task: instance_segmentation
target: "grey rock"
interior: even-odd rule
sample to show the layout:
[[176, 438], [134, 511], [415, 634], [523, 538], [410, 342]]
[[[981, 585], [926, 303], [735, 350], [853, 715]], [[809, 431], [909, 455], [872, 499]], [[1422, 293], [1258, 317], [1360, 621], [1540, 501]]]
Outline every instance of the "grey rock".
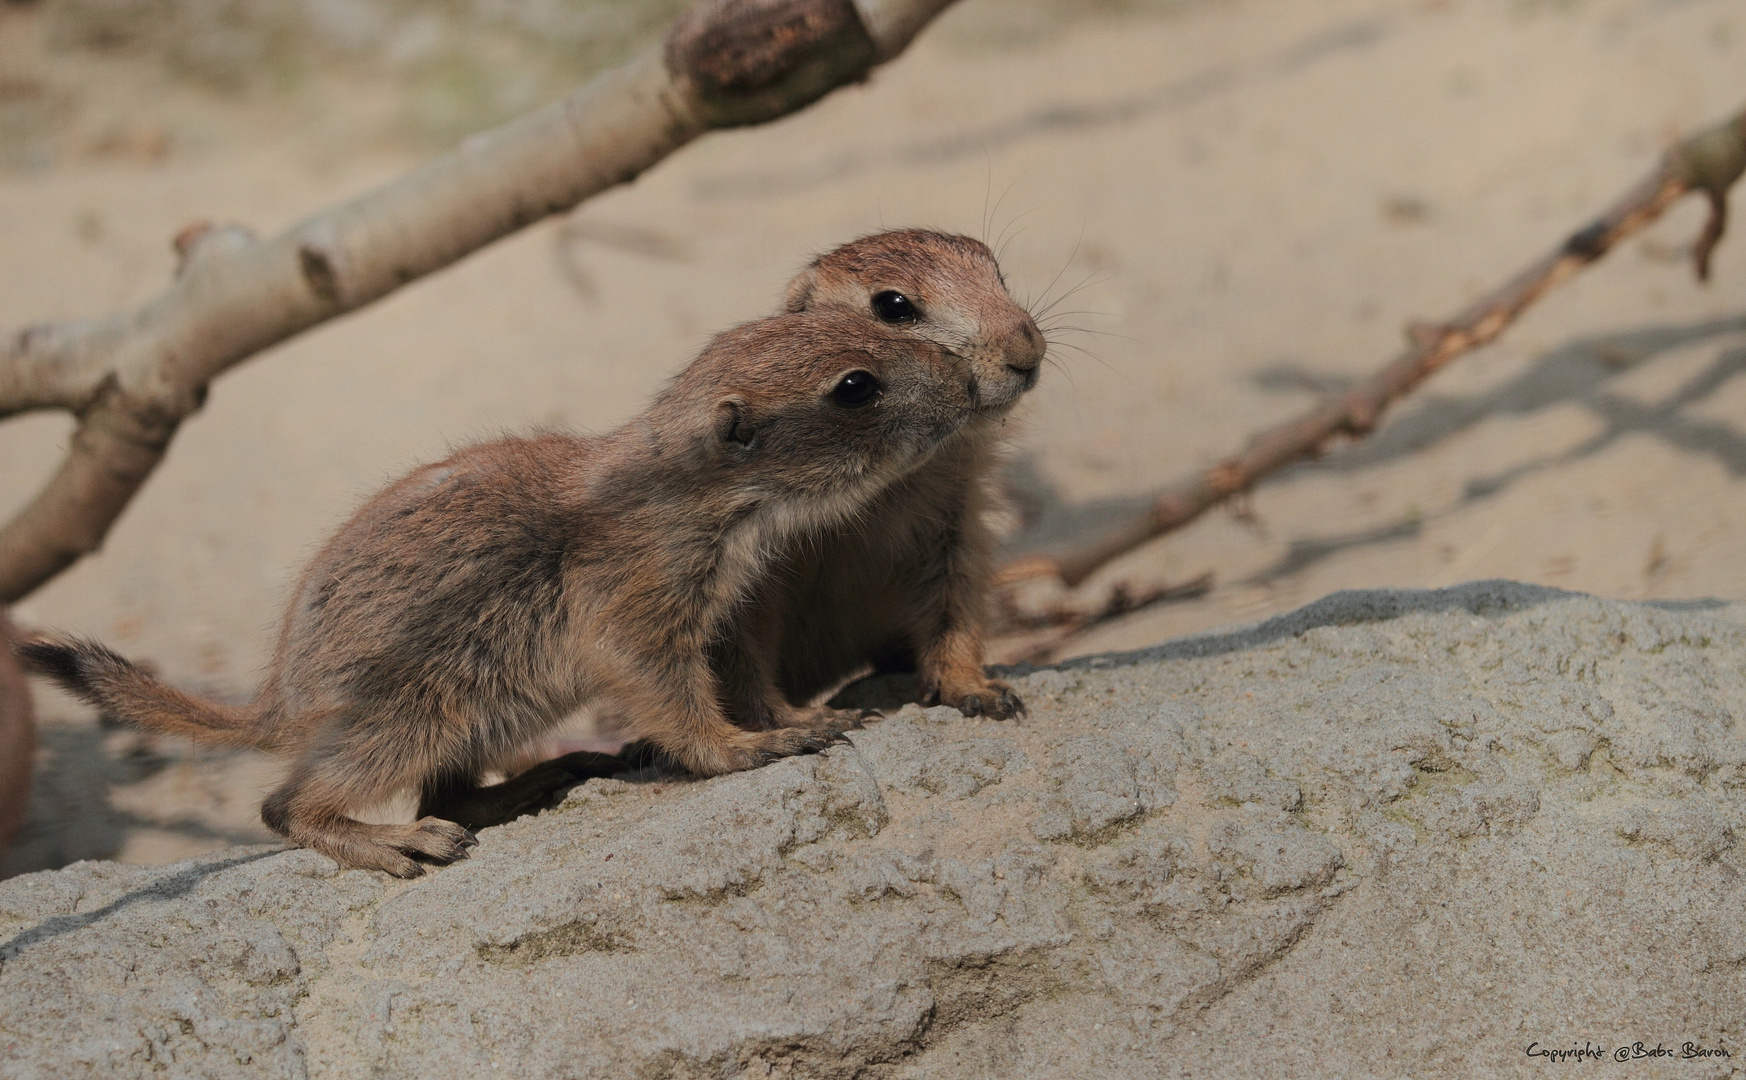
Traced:
[[1735, 836], [1720, 808], [1699, 796], [1682, 800], [1669, 800], [1633, 806], [1622, 812], [1614, 827], [1622, 837], [1662, 845], [1680, 856], [1697, 859], [1712, 859], [1734, 847]]
[[408, 883], [348, 870], [310, 852], [246, 848], [157, 868], [89, 862], [0, 882], [0, 1076], [11, 1077], [793, 1077], [1501, 1075], [1530, 1070], [1527, 1045], [1658, 1043], [1728, 1049], [1735, 1057], [1670, 1064], [1668, 1075], [1721, 1075], [1742, 1053], [1746, 907], [1738, 833], [1746, 824], [1746, 619], [1730, 605], [1636, 606], [1500, 582], [1437, 591], [1341, 594], [1253, 627], [1010, 676], [1033, 708], [1023, 725], [905, 707], [827, 752], [705, 782], [649, 772], [577, 787], [557, 809], [483, 832], [471, 859]]
[[1301, 790], [1295, 782], [1271, 775], [1258, 759], [1242, 751], [1229, 751], [1207, 764], [1205, 771], [1208, 793], [1215, 798], [1229, 800], [1236, 803], [1253, 803], [1285, 811], [1298, 810], [1302, 800]]
[[1168, 716], [1158, 715], [1125, 723], [1112, 731], [1073, 737], [1059, 744], [1052, 754], [1048, 782], [1056, 789], [1031, 826], [1033, 834], [1043, 841], [1093, 837], [1111, 827], [1172, 804], [1176, 798], [1172, 778], [1184, 752], [1181, 730]]
[[1427, 797], [1423, 817], [1424, 825], [1433, 832], [1456, 838], [1462, 838], [1494, 830], [1519, 827], [1539, 810], [1539, 791], [1519, 784], [1490, 785], [1475, 783], [1464, 788], [1458, 793], [1438, 793]]
[[1009, 739], [989, 737], [954, 740], [935, 729], [960, 715], [955, 711], [937, 707], [924, 712], [912, 708], [851, 737], [879, 784], [908, 794], [939, 795], [954, 799], [967, 798], [1028, 765], [1026, 757]]
[[1214, 856], [1227, 861], [1238, 871], [1249, 878], [1262, 896], [1275, 896], [1285, 892], [1326, 884], [1343, 864], [1343, 857], [1338, 847], [1325, 836], [1311, 832], [1289, 815], [1259, 814], [1245, 820], [1224, 820], [1214, 826], [1207, 840], [1208, 851]]

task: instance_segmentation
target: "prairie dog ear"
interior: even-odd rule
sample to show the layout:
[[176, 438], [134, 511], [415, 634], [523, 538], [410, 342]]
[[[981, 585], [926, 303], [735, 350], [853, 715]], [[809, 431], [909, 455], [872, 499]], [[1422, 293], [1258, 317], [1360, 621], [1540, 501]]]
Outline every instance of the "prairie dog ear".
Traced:
[[810, 266], [789, 284], [785, 297], [784, 310], [789, 313], [805, 312], [809, 305], [816, 287], [817, 271], [816, 266]]
[[750, 420], [747, 402], [738, 395], [730, 395], [720, 399], [714, 409], [712, 427], [717, 441], [720, 445], [741, 450], [750, 450], [756, 436], [756, 431]]

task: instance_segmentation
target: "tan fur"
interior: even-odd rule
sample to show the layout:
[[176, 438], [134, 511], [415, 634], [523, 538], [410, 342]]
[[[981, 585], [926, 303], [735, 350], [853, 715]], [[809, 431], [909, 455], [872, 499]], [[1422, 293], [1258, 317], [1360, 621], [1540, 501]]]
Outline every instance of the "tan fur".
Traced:
[[[1034, 381], [1042, 343], [1008, 356], [983, 323], [1010, 328], [1028, 343], [1036, 328], [1006, 297], [985, 247], [961, 238], [887, 233], [910, 255], [881, 287], [912, 289], [931, 318], [897, 326], [874, 319], [849, 279], [886, 280], [869, 270], [843, 271], [833, 259], [882, 251], [872, 237], [815, 262], [805, 298], [793, 310], [722, 333], [639, 418], [600, 438], [550, 434], [478, 444], [408, 475], [369, 500], [320, 552], [297, 586], [266, 681], [251, 706], [229, 709], [173, 690], [96, 643], [47, 638], [22, 645], [24, 659], [119, 719], [152, 729], [277, 750], [292, 758], [291, 777], [263, 805], [263, 821], [289, 840], [351, 865], [413, 876], [423, 861], [449, 862], [472, 840], [463, 824], [494, 824], [602, 764], [598, 755], [571, 755], [489, 789], [476, 780], [584, 704], [620, 718], [623, 730], [704, 776], [828, 745], [859, 717], [803, 705], [806, 687], [889, 630], [911, 644], [940, 700], [1001, 715], [1019, 706], [1008, 690], [982, 677], [978, 617], [987, 555], [978, 494], [987, 445], [1000, 418]], [[857, 622], [792, 660], [790, 642], [872, 585], [890, 617]], [[421, 793], [421, 820], [406, 826], [361, 824], [351, 814], [406, 789]], [[875, 375], [877, 398], [851, 407], [835, 395], [851, 371]], [[794, 599], [803, 581], [819, 581], [828, 600]]]

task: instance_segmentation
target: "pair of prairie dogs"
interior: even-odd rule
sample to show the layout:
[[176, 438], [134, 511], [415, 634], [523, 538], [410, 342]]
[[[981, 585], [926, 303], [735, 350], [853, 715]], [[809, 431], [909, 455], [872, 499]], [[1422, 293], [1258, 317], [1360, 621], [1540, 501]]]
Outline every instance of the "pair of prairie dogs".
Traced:
[[[990, 551], [983, 485], [1002, 419], [1037, 379], [1046, 344], [1031, 316], [1010, 298], [992, 253], [976, 239], [905, 229], [862, 238], [818, 258], [789, 285], [782, 313], [723, 332], [637, 417], [604, 437], [547, 434], [482, 443], [414, 471], [371, 498], [323, 548], [296, 587], [266, 681], [251, 706], [229, 707], [178, 692], [96, 643], [47, 636], [21, 646], [24, 660], [120, 721], [209, 743], [264, 748], [289, 755], [293, 769], [261, 810], [270, 828], [341, 863], [410, 877], [461, 855], [475, 825], [509, 816], [587, 771], [574, 754], [487, 789], [477, 780], [583, 704], [618, 718], [623, 731], [703, 776], [738, 770], [838, 741], [860, 716], [804, 704], [859, 669], [915, 669], [925, 700], [1003, 719], [1024, 709], [1010, 688], [984, 675], [981, 620]], [[364, 825], [350, 814], [407, 789], [420, 792], [420, 819], [409, 825]]]

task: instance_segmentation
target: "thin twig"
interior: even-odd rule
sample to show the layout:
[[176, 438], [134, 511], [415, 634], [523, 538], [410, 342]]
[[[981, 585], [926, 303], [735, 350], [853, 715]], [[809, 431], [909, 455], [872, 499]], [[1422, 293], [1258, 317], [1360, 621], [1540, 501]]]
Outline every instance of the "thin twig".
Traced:
[[1038, 577], [1055, 577], [1075, 587], [1108, 562], [1157, 537], [1188, 524], [1210, 508], [1249, 490], [1261, 479], [1296, 461], [1319, 456], [1340, 436], [1361, 437], [1374, 429], [1385, 410], [1451, 361], [1494, 340], [1528, 305], [1652, 222], [1684, 194], [1701, 191], [1709, 198], [1710, 216], [1693, 250], [1694, 266], [1700, 281], [1708, 277], [1710, 257], [1725, 227], [1727, 191], [1746, 169], [1746, 114], [1746, 110], [1671, 149], [1658, 168], [1590, 224], [1569, 236], [1558, 248], [1444, 324], [1414, 324], [1409, 330], [1410, 347], [1361, 384], [1290, 422], [1259, 434], [1244, 451], [1166, 487], [1145, 511], [1093, 541], [1055, 554], [1031, 555], [1007, 563], [996, 576], [997, 588]]
[[34, 327], [0, 338], [0, 416], [53, 407], [73, 411], [81, 420], [66, 460], [37, 496], [0, 530], [0, 604], [18, 600], [96, 547], [160, 460], [180, 423], [200, 407], [211, 379], [263, 349], [366, 304], [525, 226], [630, 179], [708, 130], [761, 123], [796, 111], [897, 55], [950, 0], [703, 0], [677, 19], [662, 42], [548, 107], [475, 137], [396, 182], [314, 216], [276, 237], [261, 240], [238, 228], [196, 229], [177, 237], [184, 263], [170, 287], [139, 310], [93, 321]]
[[1111, 587], [1101, 603], [1091, 607], [1076, 607], [1066, 600], [1057, 601], [1037, 610], [1026, 610], [1007, 592], [997, 592], [994, 598], [996, 605], [993, 622], [998, 636], [1008, 640], [994, 646], [997, 663], [1043, 663], [1053, 658], [1064, 645], [1092, 628], [1132, 612], [1160, 604], [1202, 597], [1212, 590], [1216, 577], [1210, 569], [1188, 580], [1136, 589], [1129, 582], [1119, 582]]

